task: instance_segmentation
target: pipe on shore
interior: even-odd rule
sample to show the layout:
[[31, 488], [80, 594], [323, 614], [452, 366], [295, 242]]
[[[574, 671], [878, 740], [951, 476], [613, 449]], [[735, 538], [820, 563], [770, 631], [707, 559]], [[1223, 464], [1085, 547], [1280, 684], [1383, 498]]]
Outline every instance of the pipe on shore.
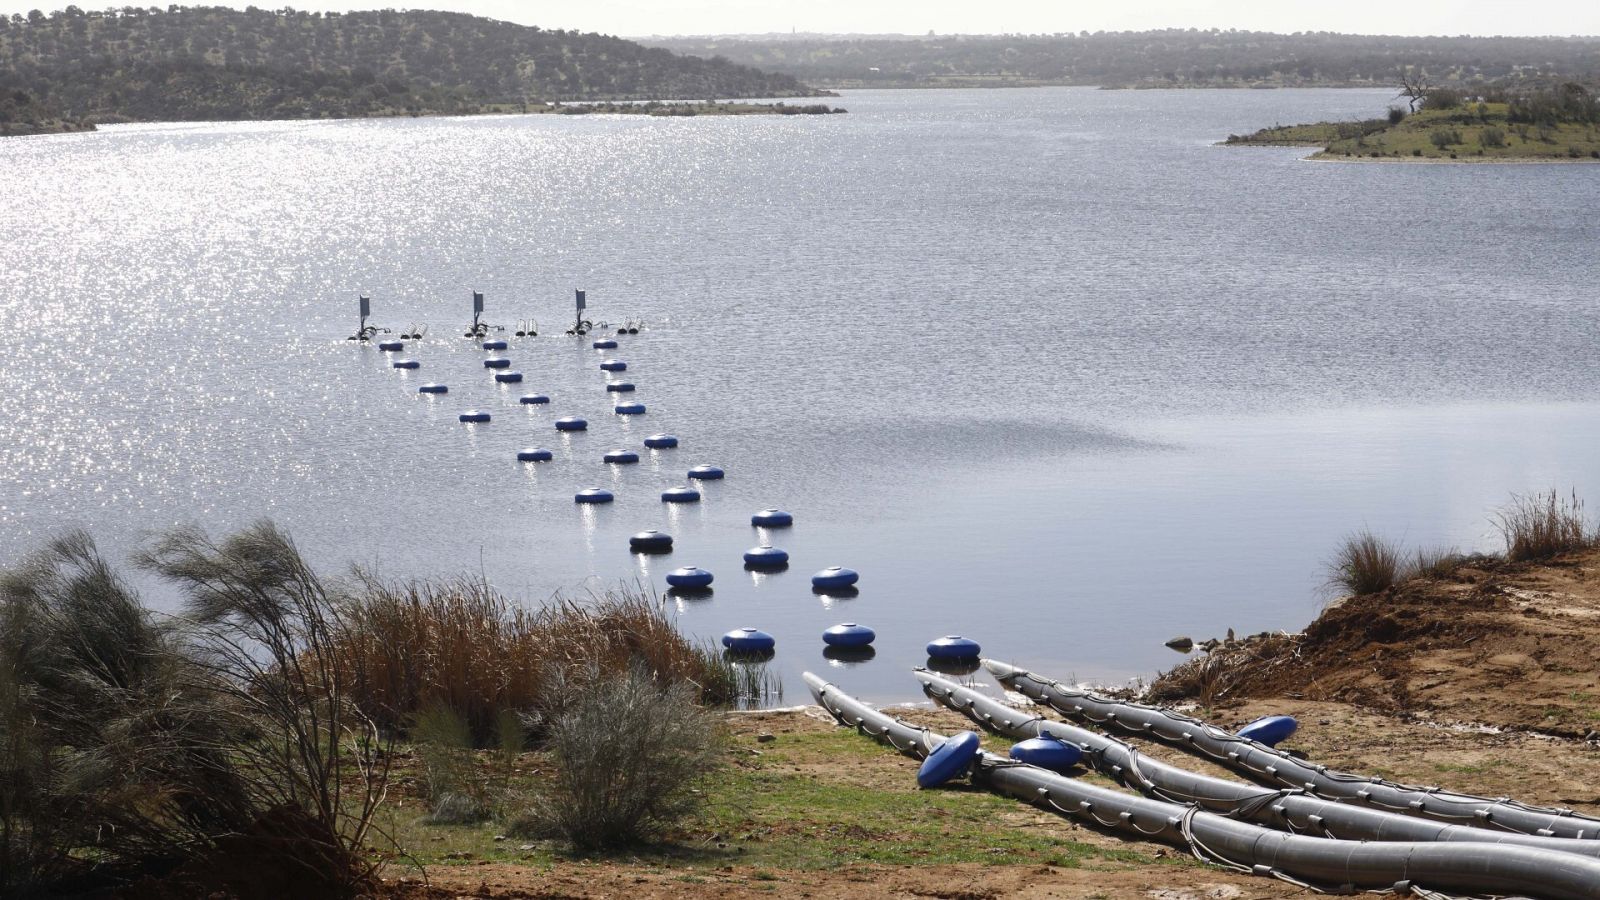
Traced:
[[1301, 790], [1338, 802], [1364, 805], [1409, 816], [1501, 831], [1548, 837], [1588, 839], [1600, 838], [1600, 820], [1568, 809], [1536, 807], [1506, 798], [1493, 799], [1446, 791], [1439, 788], [1412, 786], [1333, 770], [1252, 741], [1193, 718], [1161, 708], [1107, 699], [1005, 663], [987, 659], [982, 663], [1001, 684], [1072, 719], [1117, 732], [1152, 739], [1200, 756], [1264, 785]]
[[928, 697], [993, 731], [1018, 740], [1047, 735], [1079, 746], [1088, 765], [1121, 784], [1153, 798], [1194, 805], [1207, 810], [1279, 830], [1353, 840], [1510, 844], [1576, 854], [1600, 860], [1600, 840], [1579, 840], [1512, 833], [1437, 822], [1319, 798], [1294, 789], [1266, 789], [1197, 773], [1143, 755], [1131, 745], [1100, 733], [1030, 715], [920, 667], [914, 671]]
[[[1545, 900], [1593, 900], [1600, 897], [1600, 861], [1573, 854], [1512, 845], [1350, 841], [1286, 834], [1183, 805], [1129, 795], [1097, 787], [990, 754], [982, 754], [971, 776], [975, 783], [1033, 804], [1110, 829], [1191, 849], [1202, 860], [1245, 873], [1276, 877], [1302, 886], [1314, 883], [1337, 889], [1387, 889], [1403, 894], [1414, 889], [1512, 892]], [[839, 721], [915, 757], [925, 756], [946, 739], [940, 734], [902, 722], [849, 695], [810, 672], [803, 675], [816, 701]]]

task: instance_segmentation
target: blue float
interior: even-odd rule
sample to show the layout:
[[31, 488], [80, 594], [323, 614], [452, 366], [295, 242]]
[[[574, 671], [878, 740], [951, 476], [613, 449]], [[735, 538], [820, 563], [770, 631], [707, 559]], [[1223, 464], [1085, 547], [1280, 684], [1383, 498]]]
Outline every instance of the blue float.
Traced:
[[632, 550], [643, 552], [663, 552], [671, 550], [673, 543], [672, 535], [655, 530], [648, 530], [632, 535], [629, 539], [629, 545]]
[[491, 357], [483, 360], [483, 367], [490, 369], [504, 369], [509, 367], [511, 363], [510, 358], [500, 357]]
[[574, 502], [581, 504], [598, 504], [609, 503], [614, 500], [614, 495], [608, 490], [598, 488], [583, 489], [575, 494]]
[[1014, 760], [1056, 772], [1065, 772], [1076, 766], [1083, 756], [1083, 751], [1079, 746], [1061, 740], [1053, 736], [1041, 736], [1018, 742], [1009, 749], [1009, 756]]
[[634, 451], [622, 449], [614, 449], [604, 454], [603, 458], [603, 462], [608, 463], [627, 464], [639, 462], [639, 455]]
[[855, 571], [844, 567], [833, 566], [822, 570], [813, 575], [812, 580], [813, 586], [819, 588], [839, 588], [853, 586], [859, 579], [859, 574]]
[[1299, 729], [1297, 720], [1289, 716], [1279, 715], [1260, 718], [1239, 729], [1238, 736], [1272, 747], [1293, 735]]
[[389, 340], [379, 342], [379, 350], [386, 352], [396, 352], [404, 349], [404, 343], [400, 341]]
[[634, 402], [618, 404], [614, 408], [614, 412], [619, 415], [640, 415], [646, 412], [645, 404]]
[[921, 788], [933, 788], [966, 774], [978, 757], [980, 750], [980, 738], [974, 731], [964, 731], [950, 737], [933, 750], [923, 761], [917, 773], [917, 782]]
[[968, 660], [977, 659], [980, 655], [981, 649], [978, 643], [970, 639], [957, 635], [948, 635], [929, 642], [926, 646], [927, 656], [935, 659]]
[[493, 351], [506, 350], [509, 344], [504, 340], [497, 339], [484, 341], [481, 345], [483, 350]]
[[762, 545], [746, 551], [742, 557], [747, 567], [759, 569], [773, 569], [787, 567], [789, 560], [789, 555], [786, 551], [767, 545]]
[[676, 436], [664, 433], [659, 433], [645, 437], [644, 444], [647, 448], [656, 449], [673, 448], [678, 446], [679, 440]]
[[719, 467], [708, 465], [699, 465], [690, 469], [687, 474], [689, 478], [699, 480], [719, 480], [725, 477], [724, 471]]
[[775, 647], [775, 640], [770, 634], [751, 627], [745, 627], [728, 632], [722, 636], [721, 641], [724, 647], [736, 653], [756, 654], [771, 653]]
[[605, 338], [592, 341], [592, 347], [597, 350], [604, 349], [614, 349], [618, 346], [616, 341], [608, 338]]
[[524, 462], [536, 462], [549, 461], [553, 459], [553, 451], [543, 448], [526, 448], [517, 452], [517, 460]]
[[613, 393], [623, 393], [632, 392], [636, 390], [635, 384], [627, 382], [612, 382], [605, 385], [605, 391]]
[[516, 371], [494, 373], [494, 380], [498, 383], [519, 383], [523, 381], [523, 373]]
[[714, 579], [711, 572], [694, 566], [684, 566], [676, 569], [668, 573], [665, 577], [666, 582], [673, 587], [698, 589], [709, 587]]
[[396, 369], [419, 369], [421, 364], [417, 360], [405, 359], [396, 360], [392, 363], [392, 367]]
[[875, 639], [875, 632], [871, 628], [852, 622], [832, 626], [823, 632], [822, 637], [825, 644], [835, 647], [862, 647], [870, 645]]
[[427, 383], [418, 387], [418, 392], [426, 394], [443, 394], [448, 393], [448, 389], [447, 385], [439, 383]]
[[628, 367], [627, 363], [620, 360], [608, 359], [599, 364], [602, 371], [617, 372], [626, 371]]
[[469, 423], [486, 423], [491, 421], [491, 413], [481, 410], [469, 410], [459, 414], [458, 418], [460, 422]]
[[702, 497], [698, 490], [688, 487], [669, 488], [661, 493], [661, 501], [669, 503], [683, 503], [698, 502]]
[[550, 403], [550, 399], [547, 395], [537, 394], [524, 395], [520, 399], [520, 403], [524, 405], [541, 405]]
[[556, 429], [560, 431], [583, 431], [587, 429], [588, 424], [586, 420], [580, 417], [565, 417], [556, 420], [554, 424]]
[[769, 508], [760, 510], [752, 515], [751, 521], [753, 526], [764, 527], [788, 527], [793, 525], [793, 515], [780, 509]]

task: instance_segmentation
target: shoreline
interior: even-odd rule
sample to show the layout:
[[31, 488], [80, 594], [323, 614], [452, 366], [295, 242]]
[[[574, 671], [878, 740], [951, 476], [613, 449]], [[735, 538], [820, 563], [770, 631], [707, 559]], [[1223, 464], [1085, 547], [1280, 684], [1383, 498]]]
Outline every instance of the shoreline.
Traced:
[[508, 108], [486, 108], [471, 112], [443, 111], [371, 113], [367, 115], [287, 118], [187, 119], [155, 120], [133, 119], [112, 115], [103, 120], [68, 127], [17, 133], [0, 132], [0, 138], [90, 133], [121, 125], [195, 125], [282, 122], [325, 122], [436, 118], [465, 118], [560, 115], [571, 116], [597, 116], [612, 115], [657, 118], [737, 117], [742, 116], [810, 116], [847, 114], [848, 110], [823, 103], [788, 103], [787, 99], [802, 100], [839, 95], [824, 95], [776, 99], [772, 102], [756, 103], [733, 100], [708, 103], [701, 101], [619, 101], [567, 102], [524, 109]]
[[1302, 157], [1298, 161], [1332, 163], [1370, 164], [1445, 165], [1586, 165], [1600, 164], [1600, 159], [1588, 158], [1543, 158], [1529, 157], [1509, 158], [1479, 157], [1447, 158], [1425, 157], [1348, 157], [1320, 152]]

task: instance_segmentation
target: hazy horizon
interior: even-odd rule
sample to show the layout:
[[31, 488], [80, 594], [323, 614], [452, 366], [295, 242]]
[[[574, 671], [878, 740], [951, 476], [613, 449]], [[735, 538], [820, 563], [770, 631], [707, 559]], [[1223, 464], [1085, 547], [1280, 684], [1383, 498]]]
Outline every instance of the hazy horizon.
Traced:
[[[1600, 35], [1600, 4], [1565, 1], [1525, 4], [1509, 11], [1504, 4], [1479, 0], [1456, 3], [1432, 0], [1404, 5], [1357, 0], [1335, 7], [1309, 7], [1264, 0], [1159, 0], [1137, 4], [1065, 4], [1052, 0], [1010, 0], [980, 5], [948, 0], [888, 0], [876, 3], [817, 0], [804, 4], [774, 4], [752, 0], [555, 0], [534, 8], [514, 0], [456, 0], [413, 7], [471, 13], [528, 25], [636, 37], [705, 36], [804, 33], [829, 35], [1028, 34], [1092, 31], [1139, 31], [1169, 28], [1232, 29], [1285, 33], [1306, 31], [1399, 36], [1446, 35], [1588, 37]], [[385, 8], [383, 3], [309, 0], [294, 6], [307, 11], [347, 11]], [[13, 0], [0, 0], [0, 15], [66, 8]], [[228, 2], [207, 4], [243, 8], [250, 3]], [[121, 7], [80, 4], [85, 11]]]

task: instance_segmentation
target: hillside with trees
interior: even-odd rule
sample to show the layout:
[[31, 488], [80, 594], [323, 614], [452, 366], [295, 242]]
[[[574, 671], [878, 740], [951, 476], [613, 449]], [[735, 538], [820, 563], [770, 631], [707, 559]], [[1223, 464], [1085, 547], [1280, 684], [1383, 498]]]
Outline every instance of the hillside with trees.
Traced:
[[833, 87], [917, 87], [1051, 84], [1120, 87], [1389, 87], [1398, 71], [1410, 66], [1425, 69], [1437, 80], [1462, 85], [1532, 81], [1548, 84], [1600, 77], [1600, 38], [1442, 37], [1365, 36], [1330, 33], [1279, 34], [1226, 30], [1177, 30], [988, 36], [758, 36], [711, 38], [652, 38], [646, 44], [698, 56], [720, 55], [739, 63], [791, 75], [812, 84]]
[[41, 104], [25, 91], [18, 89], [0, 88], [0, 136], [25, 135], [94, 129], [91, 123], [64, 119], [58, 111]]
[[721, 59], [687, 57], [613, 37], [521, 25], [458, 13], [384, 10], [343, 14], [211, 7], [85, 11], [71, 5], [62, 11], [0, 17], [0, 89], [27, 94], [31, 104], [58, 120], [143, 121], [341, 117], [406, 114], [470, 113], [542, 102], [816, 96], [820, 93], [785, 75], [773, 75]]

